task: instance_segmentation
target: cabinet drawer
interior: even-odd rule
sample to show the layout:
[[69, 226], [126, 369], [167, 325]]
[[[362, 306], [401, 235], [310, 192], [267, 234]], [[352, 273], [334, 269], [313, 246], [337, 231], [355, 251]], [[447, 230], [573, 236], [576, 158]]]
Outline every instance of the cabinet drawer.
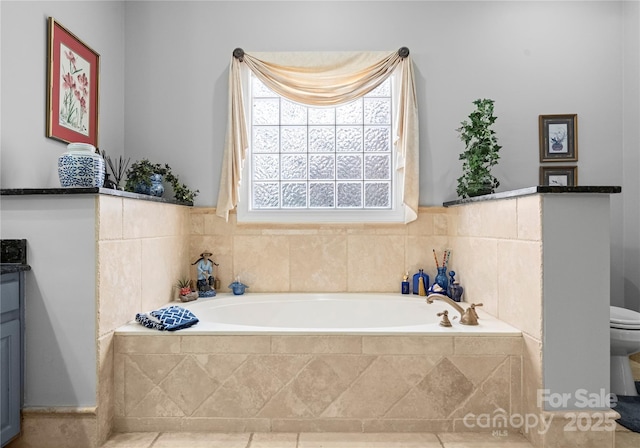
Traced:
[[3, 313], [19, 309], [20, 286], [19, 288], [19, 273], [12, 273], [10, 274], [3, 274], [1, 278], [0, 295], [0, 313]]

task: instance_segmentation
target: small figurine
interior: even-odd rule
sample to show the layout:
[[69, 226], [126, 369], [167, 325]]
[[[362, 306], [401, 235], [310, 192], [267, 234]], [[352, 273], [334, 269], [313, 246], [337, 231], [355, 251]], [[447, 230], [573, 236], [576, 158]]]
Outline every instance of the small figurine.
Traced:
[[219, 266], [209, 258], [207, 258], [213, 254], [210, 252], [206, 251], [200, 254], [200, 258], [191, 265], [197, 265], [198, 276], [197, 281], [198, 297], [208, 297], [215, 296], [216, 292], [213, 286], [215, 283], [215, 279], [213, 275], [213, 266]]

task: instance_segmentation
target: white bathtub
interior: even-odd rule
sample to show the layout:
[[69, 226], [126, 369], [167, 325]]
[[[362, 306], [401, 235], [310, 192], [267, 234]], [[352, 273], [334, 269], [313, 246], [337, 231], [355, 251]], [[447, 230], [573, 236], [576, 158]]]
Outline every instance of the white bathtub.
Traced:
[[[196, 315], [200, 321], [197, 325], [174, 333], [148, 329], [134, 322], [119, 328], [119, 334], [147, 332], [166, 334], [222, 333], [227, 334], [438, 334], [444, 335], [467, 334], [512, 336], [522, 334], [519, 330], [478, 309], [479, 326], [461, 325], [459, 313], [446, 303], [439, 301], [427, 305], [425, 297], [387, 293], [248, 293], [239, 297], [229, 294], [219, 294], [215, 297], [182, 304]], [[441, 318], [436, 314], [447, 309], [453, 327], [444, 327], [439, 325]], [[461, 303], [462, 308], [466, 308], [468, 304]]]

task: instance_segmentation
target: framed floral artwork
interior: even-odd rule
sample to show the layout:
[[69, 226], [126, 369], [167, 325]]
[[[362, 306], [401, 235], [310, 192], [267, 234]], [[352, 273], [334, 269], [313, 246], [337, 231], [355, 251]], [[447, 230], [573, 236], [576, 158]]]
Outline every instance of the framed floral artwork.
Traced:
[[46, 136], [69, 143], [88, 143], [98, 147], [98, 140], [99, 60], [100, 56], [77, 37], [49, 16], [48, 23], [48, 64]]
[[576, 166], [544, 166], [540, 168], [540, 185], [549, 186], [578, 186], [578, 175]]
[[577, 114], [569, 114], [567, 115], [539, 115], [540, 162], [555, 162], [578, 161], [577, 133]]

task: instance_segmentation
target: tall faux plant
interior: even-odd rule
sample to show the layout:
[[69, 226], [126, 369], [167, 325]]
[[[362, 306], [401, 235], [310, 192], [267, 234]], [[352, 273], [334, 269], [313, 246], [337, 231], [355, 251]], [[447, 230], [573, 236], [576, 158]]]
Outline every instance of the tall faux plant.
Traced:
[[477, 99], [472, 103], [477, 107], [469, 116], [467, 120], [461, 122], [461, 127], [457, 129], [460, 138], [465, 144], [465, 150], [458, 158], [463, 161], [463, 175], [457, 179], [458, 183], [457, 192], [458, 196], [463, 198], [493, 193], [500, 183], [491, 173], [491, 168], [498, 163], [500, 146], [497, 141], [496, 133], [491, 127], [497, 119], [494, 115], [494, 100], [488, 99]]

